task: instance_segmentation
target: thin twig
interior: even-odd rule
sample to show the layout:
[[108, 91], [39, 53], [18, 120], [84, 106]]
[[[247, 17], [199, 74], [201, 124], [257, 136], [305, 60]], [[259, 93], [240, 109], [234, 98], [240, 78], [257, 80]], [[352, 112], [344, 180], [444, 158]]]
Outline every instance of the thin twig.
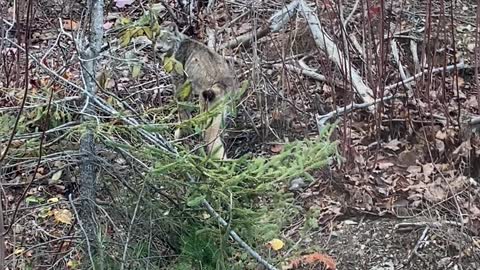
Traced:
[[122, 257], [121, 270], [125, 269], [125, 264], [127, 255], [128, 247], [128, 246], [130, 239], [132, 228], [134, 224], [142, 196], [143, 196], [144, 186], [143, 186], [141, 191], [138, 197], [138, 199], [135, 207], [133, 216], [130, 222], [129, 227], [127, 234], [127, 236], [124, 247], [123, 255]]

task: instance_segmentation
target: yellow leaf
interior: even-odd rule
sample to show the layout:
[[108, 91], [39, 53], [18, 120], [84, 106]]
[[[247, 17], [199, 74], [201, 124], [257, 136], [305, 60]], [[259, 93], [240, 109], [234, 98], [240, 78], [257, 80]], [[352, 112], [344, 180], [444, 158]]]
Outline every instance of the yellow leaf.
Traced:
[[275, 238], [268, 242], [268, 244], [273, 250], [277, 251], [283, 248], [284, 246], [284, 242], [282, 240], [278, 239]]
[[133, 33], [131, 30], [126, 30], [122, 35], [120, 38], [120, 45], [121, 47], [125, 47], [130, 43]]
[[134, 33], [133, 35], [132, 33], [132, 36], [137, 37], [142, 36], [144, 35], [144, 31], [143, 28], [139, 28], [135, 30]]
[[173, 57], [166, 57], [164, 60], [164, 68], [166, 72], [170, 73], [174, 70], [177, 74], [182, 75], [184, 72], [182, 63], [181, 63], [178, 61], [172, 56]]
[[174, 68], [176, 73], [180, 75], [182, 75], [184, 72], [183, 66], [182, 63], [181, 63], [175, 59], [174, 60]]
[[181, 87], [177, 93], [177, 99], [180, 101], [186, 101], [191, 94], [192, 90], [191, 83], [190, 81], [186, 81]]
[[72, 223], [73, 216], [71, 212], [67, 209], [63, 209], [57, 210], [57, 209], [53, 211], [54, 217], [56, 221], [62, 223], [71, 225]]
[[165, 57], [164, 64], [164, 68], [166, 72], [170, 73], [174, 68], [174, 63], [172, 58], [171, 57], [167, 57], [166, 59]]
[[47, 203], [55, 203], [59, 202], [59, 198], [55, 197], [53, 197], [49, 199], [48, 198]]
[[160, 27], [157, 21], [155, 19], [155, 21], [152, 27], [151, 26], [151, 31], [156, 34], [158, 35], [160, 31]]
[[144, 27], [143, 30], [145, 34], [147, 37], [148, 38], [151, 40], [153, 39], [153, 31], [148, 27]]
[[68, 269], [79, 269], [77, 268], [81, 265], [80, 264], [78, 261], [74, 260], [69, 260], [66, 265], [67, 265]]

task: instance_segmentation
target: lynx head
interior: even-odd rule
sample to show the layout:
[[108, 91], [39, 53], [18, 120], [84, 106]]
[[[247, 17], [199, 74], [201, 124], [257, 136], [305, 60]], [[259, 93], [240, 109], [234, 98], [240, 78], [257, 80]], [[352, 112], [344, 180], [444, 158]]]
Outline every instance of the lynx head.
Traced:
[[161, 53], [172, 53], [176, 51], [182, 39], [182, 35], [179, 31], [177, 26], [172, 22], [165, 21], [161, 24], [160, 28], [160, 32], [155, 45], [155, 50]]

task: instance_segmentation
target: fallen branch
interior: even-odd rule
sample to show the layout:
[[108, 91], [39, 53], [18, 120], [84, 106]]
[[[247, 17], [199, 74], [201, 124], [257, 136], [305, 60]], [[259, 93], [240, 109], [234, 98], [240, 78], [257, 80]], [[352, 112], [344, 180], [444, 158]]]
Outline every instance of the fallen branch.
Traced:
[[[316, 115], [316, 122], [320, 130], [324, 126], [325, 122], [332, 118], [332, 117], [339, 116], [357, 109], [367, 108], [380, 102], [389, 100], [393, 98], [397, 98], [402, 96], [388, 95], [381, 99], [373, 99], [372, 101], [359, 104], [355, 103], [342, 107], [336, 108], [335, 110], [323, 115]], [[385, 90], [389, 91], [399, 86], [407, 84], [413, 81], [417, 78], [423, 75], [428, 70], [425, 70], [412, 76], [406, 79], [391, 85], [385, 87]], [[469, 66], [464, 64], [463, 61], [457, 64], [447, 66], [445, 70], [448, 72], [455, 68], [460, 69], [469, 68]], [[470, 125], [474, 125], [480, 122], [480, 117], [478, 118], [473, 118], [468, 122]], [[439, 67], [432, 70], [432, 74], [434, 74], [443, 71], [444, 69], [443, 67]]]
[[286, 69], [301, 74], [318, 81], [327, 82], [329, 81], [327, 77], [316, 72], [312, 70], [305, 69], [293, 66], [294, 65], [286, 64], [273, 64], [272, 66], [275, 68], [282, 69]]
[[[351, 63], [347, 61], [342, 52], [338, 48], [328, 34], [324, 31], [318, 18], [308, 5], [302, 0], [300, 0], [299, 9], [304, 16], [308, 24], [316, 45], [327, 54], [327, 55], [337, 66], [341, 71], [342, 69], [344, 75], [351, 78], [351, 82], [356, 91], [364, 102], [374, 104], [376, 103], [373, 98], [373, 91], [364, 83], [362, 78], [355, 69]], [[373, 111], [373, 107], [369, 107], [369, 110]]]
[[276, 32], [280, 30], [283, 26], [287, 24], [291, 17], [296, 14], [300, 1], [298, 0], [294, 0], [289, 4], [284, 7], [283, 8], [272, 15], [269, 20], [270, 24], [270, 31], [272, 32]]
[[312, 70], [296, 67], [290, 64], [273, 64], [272, 66], [275, 68], [282, 69], [286, 69], [303, 75], [310, 78], [318, 81], [327, 82], [331, 83], [332, 82], [336, 85], [340, 86], [344, 86], [343, 82], [336, 80], [332, 79], [328, 79], [327, 77]]
[[[409, 83], [418, 78], [428, 71], [426, 69], [406, 79], [401, 81], [385, 87], [385, 91], [389, 91], [399, 86]], [[446, 72], [449, 72], [455, 69], [461, 69], [470, 68], [470, 66], [465, 64], [463, 61], [459, 62], [459, 63], [447, 66], [445, 69]], [[444, 71], [444, 67], [440, 67], [432, 69], [431, 73], [432, 75], [440, 72]]]
[[357, 103], [353, 103], [343, 107], [337, 107], [335, 110], [323, 115], [317, 115], [316, 118], [317, 125], [319, 129], [319, 130], [323, 128], [324, 127], [326, 122], [331, 118], [340, 116], [348, 112], [358, 109], [370, 107], [380, 102], [386, 101], [395, 98], [395, 96], [393, 95], [388, 95], [390, 96], [386, 96], [381, 99], [375, 99], [372, 101], [359, 104]]
[[254, 38], [255, 36], [258, 40], [259, 39], [265, 36], [269, 33], [270, 33], [270, 29], [267, 27], [260, 27], [254, 31], [246, 33], [246, 34], [236, 37], [224, 44], [219, 48], [223, 49], [236, 47], [242, 45], [248, 45]]
[[221, 46], [220, 49], [231, 48], [236, 47], [242, 45], [246, 46], [255, 38], [259, 39], [267, 35], [271, 32], [276, 32], [280, 30], [283, 26], [287, 24], [291, 17], [296, 13], [300, 0], [295, 0], [284, 7], [280, 10], [273, 14], [269, 19], [270, 25], [269, 27], [261, 27], [255, 30], [234, 38]]

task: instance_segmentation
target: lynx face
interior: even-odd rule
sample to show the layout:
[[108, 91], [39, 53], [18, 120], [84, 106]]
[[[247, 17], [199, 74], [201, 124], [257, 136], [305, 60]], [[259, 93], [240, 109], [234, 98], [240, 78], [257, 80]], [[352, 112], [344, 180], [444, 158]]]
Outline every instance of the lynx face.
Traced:
[[176, 51], [182, 39], [177, 27], [173, 23], [167, 22], [163, 23], [162, 22], [160, 33], [157, 39], [155, 46], [156, 50], [161, 53], [172, 52]]

